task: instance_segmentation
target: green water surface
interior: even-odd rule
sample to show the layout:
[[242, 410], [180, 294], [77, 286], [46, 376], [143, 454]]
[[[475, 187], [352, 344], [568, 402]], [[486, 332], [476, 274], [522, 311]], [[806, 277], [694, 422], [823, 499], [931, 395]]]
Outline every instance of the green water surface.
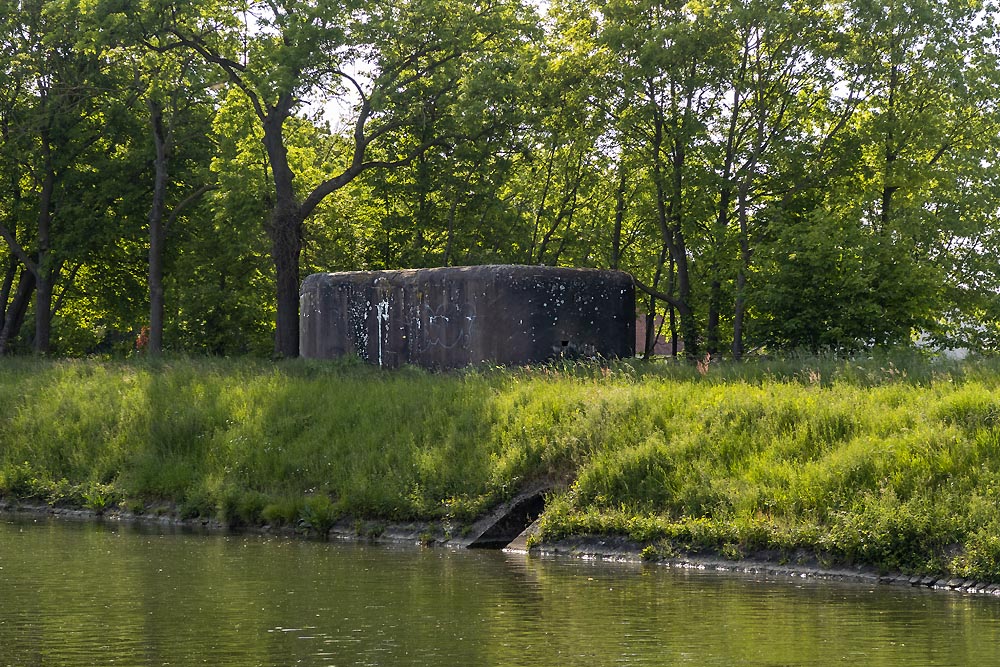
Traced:
[[314, 542], [272, 537], [201, 535], [149, 532], [114, 523], [96, 524], [0, 516], [0, 666], [190, 665], [249, 666], [322, 665], [872, 665], [1000, 665], [1000, 598], [900, 588], [672, 570], [663, 566], [531, 558], [492, 552]]

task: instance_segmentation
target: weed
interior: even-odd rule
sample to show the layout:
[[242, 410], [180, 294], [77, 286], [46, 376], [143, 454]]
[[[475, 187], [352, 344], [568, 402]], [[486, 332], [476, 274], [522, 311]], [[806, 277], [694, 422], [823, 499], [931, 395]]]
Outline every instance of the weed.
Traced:
[[141, 515], [145, 513], [146, 509], [146, 504], [140, 499], [131, 498], [133, 499], [126, 499], [122, 504], [123, 509], [127, 512], [134, 515]]
[[283, 499], [267, 503], [261, 511], [261, 516], [266, 523], [275, 526], [279, 526], [294, 525], [299, 519], [301, 515], [303, 507], [303, 501], [296, 499]]
[[108, 484], [93, 483], [82, 491], [82, 496], [84, 507], [100, 515], [113, 506], [118, 500], [117, 495], [113, 486]]
[[304, 527], [319, 536], [325, 539], [333, 526], [341, 515], [339, 508], [326, 495], [314, 495], [305, 499], [301, 509], [300, 517]]
[[216, 502], [211, 494], [203, 490], [193, 490], [186, 494], [178, 508], [178, 512], [181, 519], [210, 518], [214, 516], [216, 511]]
[[726, 543], [721, 546], [720, 552], [723, 557], [729, 560], [738, 560], [744, 557], [743, 551], [739, 545], [732, 543]]

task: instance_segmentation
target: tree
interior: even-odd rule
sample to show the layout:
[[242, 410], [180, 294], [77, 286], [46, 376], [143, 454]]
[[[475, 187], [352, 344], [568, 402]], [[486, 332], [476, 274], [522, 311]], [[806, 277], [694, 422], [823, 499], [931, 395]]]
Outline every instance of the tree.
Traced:
[[[409, 164], [433, 147], [446, 144], [449, 138], [437, 130], [440, 119], [448, 114], [450, 101], [472, 54], [505, 48], [523, 21], [523, 10], [515, 4], [424, 1], [332, 4], [291, 0], [275, 2], [176, 4], [163, 14], [170, 18], [163, 28], [175, 37], [173, 42], [155, 47], [161, 50], [190, 49], [220, 69], [245, 95], [263, 131], [273, 194], [266, 226], [276, 273], [277, 312], [275, 354], [290, 358], [298, 355], [298, 286], [304, 222], [324, 199], [370, 168], [392, 169]], [[316, 105], [330, 99], [353, 100], [353, 147], [339, 171], [317, 183], [296, 183], [286, 144], [286, 125], [306, 99]], [[387, 158], [371, 159], [372, 150], [381, 145]]]
[[[3, 198], [11, 204], [6, 219], [0, 221], [0, 235], [20, 265], [17, 292], [0, 337], [0, 352], [4, 351], [23, 319], [26, 300], [34, 288], [34, 350], [38, 355], [49, 352], [54, 290], [67, 260], [106, 238], [95, 226], [90, 234], [79, 231], [89, 223], [94, 223], [94, 213], [74, 218], [70, 213], [87, 198], [94, 176], [93, 168], [103, 159], [97, 147], [106, 139], [103, 132], [109, 108], [98, 112], [97, 94], [106, 65], [95, 53], [76, 49], [78, 15], [59, 3], [33, 2], [5, 3], [0, 10], [5, 19], [3, 47], [9, 56], [4, 63], [4, 120], [5, 188]], [[61, 234], [87, 242], [80, 244], [60, 243]]]

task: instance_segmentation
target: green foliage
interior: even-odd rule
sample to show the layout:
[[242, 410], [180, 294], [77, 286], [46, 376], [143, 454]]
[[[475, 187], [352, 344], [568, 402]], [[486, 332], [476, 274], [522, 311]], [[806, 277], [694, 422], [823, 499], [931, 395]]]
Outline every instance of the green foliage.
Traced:
[[[976, 3], [903, 0], [886, 7], [868, 2], [655, 3], [643, 0], [466, 3], [447, 0], [366, 3], [194, 2], [71, 3], [37, 0], [0, 4], [0, 332], [3, 351], [25, 352], [42, 339], [47, 318], [54, 328], [43, 353], [126, 356], [148, 324], [150, 231], [154, 200], [162, 202], [166, 348], [202, 354], [264, 356], [272, 351], [277, 294], [291, 313], [300, 277], [313, 271], [513, 262], [623, 268], [670, 299], [643, 298], [639, 309], [674, 316], [674, 328], [693, 354], [702, 344], [717, 358], [727, 350], [846, 352], [927, 343], [993, 353], [1000, 338], [1000, 227], [996, 224], [998, 111], [995, 100], [1000, 71], [995, 15]], [[52, 283], [51, 317], [32, 303], [39, 275]], [[156, 158], [150, 119], [160, 110], [164, 154]], [[167, 169], [162, 191], [154, 188], [157, 164]]]
[[257, 526], [262, 524], [264, 520], [263, 512], [268, 505], [268, 498], [265, 494], [251, 490], [236, 488], [228, 488], [223, 491], [218, 504], [218, 518], [231, 528], [246, 526]]
[[261, 518], [268, 524], [274, 526], [294, 526], [301, 516], [303, 509], [303, 500], [295, 498], [282, 498], [269, 503], [262, 508], [261, 513]]
[[314, 495], [306, 498], [300, 509], [301, 522], [304, 527], [316, 535], [325, 539], [335, 522], [343, 515], [337, 506], [326, 495]]
[[83, 507], [94, 512], [98, 515], [115, 506], [120, 502], [114, 486], [111, 484], [94, 483], [87, 486], [82, 492]]

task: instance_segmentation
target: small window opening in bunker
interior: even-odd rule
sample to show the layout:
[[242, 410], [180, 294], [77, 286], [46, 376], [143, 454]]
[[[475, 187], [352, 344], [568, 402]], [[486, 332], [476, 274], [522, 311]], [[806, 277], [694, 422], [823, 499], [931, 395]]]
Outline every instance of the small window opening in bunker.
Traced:
[[567, 340], [562, 340], [561, 342], [561, 346], [563, 347], [567, 347], [569, 345], [569, 341]]

